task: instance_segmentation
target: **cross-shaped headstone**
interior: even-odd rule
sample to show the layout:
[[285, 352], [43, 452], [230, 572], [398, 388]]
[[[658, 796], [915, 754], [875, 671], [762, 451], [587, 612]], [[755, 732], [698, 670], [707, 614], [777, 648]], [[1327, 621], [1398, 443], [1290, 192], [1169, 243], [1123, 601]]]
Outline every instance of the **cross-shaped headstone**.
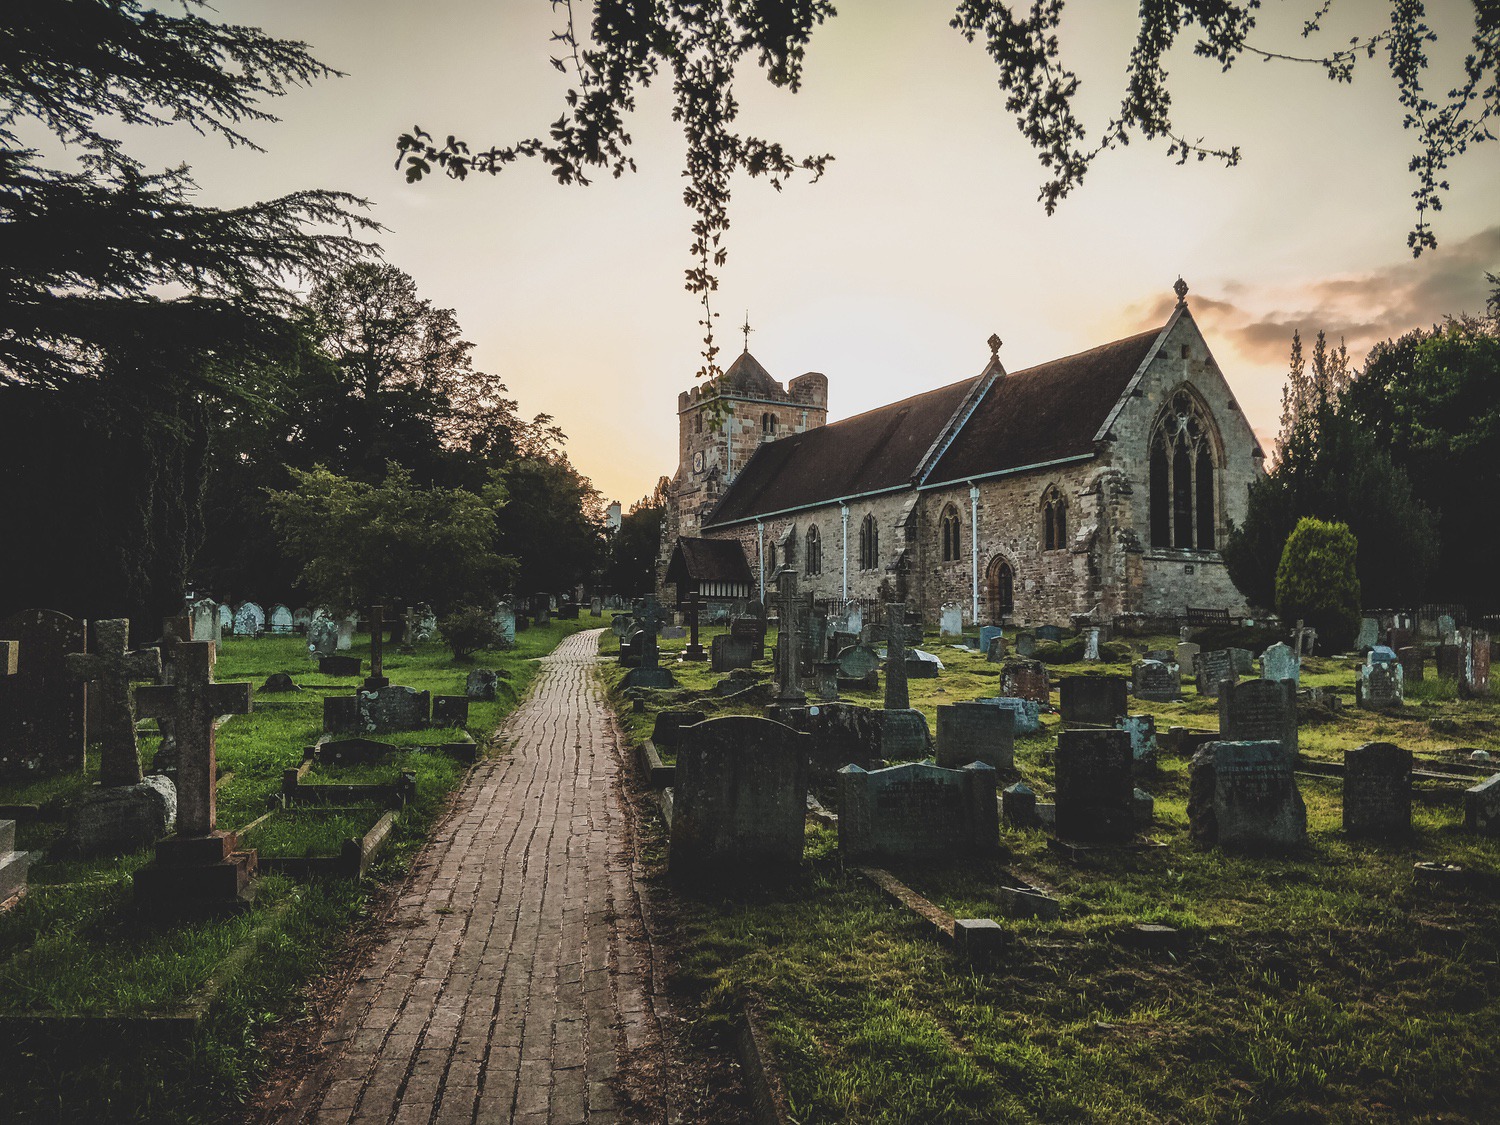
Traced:
[[702, 661], [706, 659], [706, 654], [699, 641], [700, 611], [700, 603], [698, 590], [691, 590], [688, 596], [688, 612], [690, 632], [689, 642], [682, 655], [682, 659], [688, 661]]
[[384, 610], [382, 605], [373, 605], [371, 609], [370, 631], [371, 659], [371, 673], [364, 683], [364, 690], [376, 690], [388, 686], [389, 681], [383, 674]]
[[101, 758], [100, 781], [106, 787], [135, 785], [143, 779], [135, 728], [136, 716], [129, 689], [132, 680], [157, 680], [161, 673], [160, 652], [155, 648], [129, 651], [129, 620], [109, 619], [94, 622], [95, 640], [93, 653], [69, 653], [65, 659], [68, 674], [76, 679], [97, 685], [99, 704]]
[[204, 836], [214, 831], [216, 825], [215, 794], [216, 783], [215, 720], [221, 714], [248, 714], [252, 708], [251, 686], [247, 683], [215, 684], [212, 679], [213, 644], [209, 642], [178, 643], [174, 653], [174, 684], [142, 687], [136, 690], [136, 705], [145, 717], [170, 719], [174, 726], [178, 745], [178, 836]]
[[906, 670], [905, 653], [906, 628], [905, 619], [906, 607], [904, 603], [889, 603], [886, 608], [887, 618], [887, 653], [885, 691], [885, 708], [889, 710], [904, 710], [910, 707]]
[[[192, 640], [193, 620], [191, 616], [165, 617], [162, 622], [161, 655], [161, 683], [170, 684], [174, 682], [174, 654], [178, 644]], [[175, 734], [170, 718], [158, 718], [157, 722], [161, 735], [161, 741], [152, 771], [167, 767], [175, 768], [176, 750]]]
[[785, 568], [777, 573], [780, 624], [776, 654], [778, 686], [777, 703], [788, 706], [799, 706], [805, 703], [806, 696], [801, 684], [801, 642], [798, 630], [798, 613], [801, 608], [797, 588], [798, 581], [795, 569]]
[[658, 632], [664, 621], [664, 616], [653, 594], [644, 599], [640, 612], [635, 615], [635, 624], [645, 633], [639, 654], [632, 650], [632, 656], [640, 655], [640, 666], [644, 668], [654, 668], [659, 666]]

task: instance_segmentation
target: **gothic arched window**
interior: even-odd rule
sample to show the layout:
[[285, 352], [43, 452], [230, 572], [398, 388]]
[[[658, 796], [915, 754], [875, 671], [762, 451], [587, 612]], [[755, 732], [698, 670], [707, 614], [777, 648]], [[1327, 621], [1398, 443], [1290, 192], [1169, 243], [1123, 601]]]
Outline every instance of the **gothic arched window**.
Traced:
[[941, 548], [941, 557], [944, 562], [960, 561], [961, 557], [961, 536], [959, 515], [956, 506], [950, 503], [944, 510], [940, 518]]
[[859, 542], [859, 564], [861, 570], [876, 570], [879, 565], [879, 535], [878, 526], [872, 513], [862, 520]]
[[821, 538], [819, 530], [816, 525], [810, 525], [807, 530], [805, 538], [805, 573], [809, 576], [816, 576], [821, 574]]
[[1152, 433], [1149, 458], [1150, 545], [1212, 551], [1216, 546], [1217, 512], [1216, 508], [1218, 456], [1212, 423], [1203, 404], [1185, 388], [1177, 391], [1158, 419]]
[[1045, 490], [1042, 499], [1042, 541], [1044, 550], [1064, 549], [1067, 545], [1067, 505], [1066, 498], [1056, 486], [1052, 485]]

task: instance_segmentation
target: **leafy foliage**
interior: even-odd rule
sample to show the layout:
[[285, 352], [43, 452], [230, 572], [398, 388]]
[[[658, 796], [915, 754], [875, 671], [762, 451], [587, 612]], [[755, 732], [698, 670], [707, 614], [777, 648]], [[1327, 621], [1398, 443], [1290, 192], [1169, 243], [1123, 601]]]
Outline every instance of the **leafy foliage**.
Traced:
[[455, 660], [464, 661], [470, 659], [473, 653], [488, 648], [497, 647], [498, 635], [491, 614], [476, 606], [461, 606], [439, 622], [439, 629]]
[[630, 594], [644, 593], [655, 589], [657, 564], [670, 480], [663, 476], [650, 496], [641, 497], [622, 517], [620, 527], [611, 539], [608, 578], [609, 587], [618, 592]]
[[510, 501], [498, 513], [501, 549], [518, 560], [514, 589], [520, 593], [566, 590], [589, 579], [602, 561], [602, 520], [598, 492], [563, 456], [550, 458], [524, 457], [500, 469], [497, 479], [504, 485]]
[[1344, 651], [1352, 645], [1358, 629], [1361, 607], [1360, 581], [1356, 571], [1357, 540], [1346, 524], [1307, 518], [1300, 519], [1286, 542], [1276, 576], [1276, 604], [1285, 621], [1305, 620], [1334, 651]]

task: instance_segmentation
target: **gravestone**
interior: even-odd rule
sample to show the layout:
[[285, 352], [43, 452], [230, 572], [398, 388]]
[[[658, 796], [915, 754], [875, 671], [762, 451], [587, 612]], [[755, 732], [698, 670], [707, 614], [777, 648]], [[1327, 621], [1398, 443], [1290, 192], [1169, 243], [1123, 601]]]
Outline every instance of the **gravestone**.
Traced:
[[0, 636], [16, 643], [12, 651], [16, 661], [14, 674], [0, 676], [0, 781], [24, 781], [60, 773], [81, 771], [85, 767], [87, 688], [67, 673], [66, 655], [86, 651], [87, 622], [50, 610], [24, 610], [0, 621]]
[[257, 637], [265, 633], [266, 617], [264, 610], [255, 602], [243, 602], [234, 613], [233, 631], [235, 636]]
[[1019, 632], [1015, 638], [1015, 651], [1018, 656], [1024, 658], [1034, 658], [1036, 651], [1036, 635], [1030, 632]]
[[1459, 664], [1458, 689], [1460, 697], [1465, 699], [1484, 698], [1490, 694], [1490, 636], [1485, 630], [1467, 627], [1458, 631]]
[[940, 705], [937, 709], [937, 765], [955, 769], [976, 761], [983, 762], [999, 771], [1014, 769], [1015, 714], [1010, 710], [977, 703], [960, 703], [952, 705]]
[[1041, 661], [1027, 659], [1011, 659], [1002, 666], [1001, 681], [1002, 695], [1031, 700], [1047, 706], [1050, 701], [1050, 684], [1046, 667]]
[[930, 754], [932, 742], [926, 718], [920, 710], [908, 708], [904, 709], [884, 709], [880, 712], [883, 729], [881, 748], [882, 756], [888, 760], [906, 760], [926, 757]]
[[1289, 681], [1274, 682], [1262, 679], [1236, 683], [1219, 696], [1219, 719], [1221, 740], [1225, 742], [1257, 742], [1274, 741], [1280, 743], [1294, 764], [1298, 759], [1298, 717], [1296, 687]]
[[317, 615], [310, 622], [307, 633], [309, 654], [316, 657], [331, 657], [338, 651], [340, 630], [337, 622], [327, 616]]
[[1178, 666], [1152, 659], [1139, 662], [1132, 667], [1132, 692], [1137, 698], [1158, 702], [1173, 702], [1181, 697], [1181, 686]]
[[1367, 663], [1359, 667], [1356, 688], [1356, 700], [1359, 707], [1366, 710], [1398, 709], [1404, 705], [1404, 673], [1400, 663]]
[[1035, 734], [1041, 730], [1040, 712], [1043, 705], [1034, 700], [1000, 696], [983, 698], [973, 701], [977, 704], [999, 707], [1013, 713], [1013, 729], [1015, 734], [1024, 736]]
[[1412, 753], [1390, 743], [1369, 743], [1354, 749], [1346, 750], [1344, 756], [1343, 799], [1343, 827], [1347, 834], [1385, 837], [1401, 836], [1409, 832], [1411, 827], [1411, 791]]
[[1066, 676], [1059, 681], [1060, 713], [1065, 724], [1106, 727], [1114, 725], [1117, 720], [1125, 715], [1128, 708], [1129, 684], [1123, 677], [1109, 676]]
[[268, 617], [269, 632], [278, 635], [291, 635], [294, 630], [294, 619], [292, 611], [286, 606], [282, 604], [277, 604], [272, 607]]
[[1176, 654], [1175, 649], [1171, 650], [1165, 649], [1153, 649], [1146, 652], [1143, 659], [1156, 661], [1160, 663], [1169, 664], [1176, 664]]
[[1426, 650], [1418, 646], [1407, 646], [1398, 650], [1398, 658], [1403, 670], [1403, 682], [1420, 682], [1424, 680]]
[[219, 630], [219, 635], [216, 639], [222, 639], [233, 634], [234, 614], [232, 607], [227, 604], [220, 604], [217, 609]]
[[356, 719], [359, 731], [369, 734], [378, 734], [425, 729], [430, 725], [431, 697], [428, 691], [397, 685], [359, 690], [356, 695]]
[[496, 699], [499, 679], [497, 671], [490, 669], [476, 669], [470, 671], [466, 679], [465, 695], [472, 700], [489, 701]]
[[1035, 630], [1035, 635], [1038, 640], [1049, 642], [1057, 642], [1062, 640], [1064, 636], [1063, 630], [1059, 627], [1051, 624], [1047, 624], [1039, 627]]
[[1090, 662], [1098, 662], [1100, 658], [1099, 648], [1100, 632], [1098, 628], [1092, 627], [1085, 630], [1085, 648], [1083, 659]]
[[702, 710], [683, 710], [681, 711], [660, 711], [655, 718], [651, 740], [658, 747], [674, 751], [679, 744], [681, 730], [685, 727], [706, 721], [707, 716]]
[[349, 651], [353, 646], [353, 640], [358, 622], [357, 616], [351, 615], [339, 619], [336, 624], [336, 651]]
[[963, 617], [961, 604], [953, 603], [946, 603], [941, 607], [940, 618], [940, 636], [962, 636], [963, 630]]
[[636, 617], [639, 630], [632, 635], [630, 656], [636, 665], [627, 673], [622, 686], [628, 688], [668, 689], [676, 686], [676, 680], [670, 671], [660, 666], [657, 634], [664, 620], [663, 612], [653, 596], [648, 596]]
[[[510, 604], [503, 602], [497, 605], [492, 615], [492, 623], [503, 649], [514, 648], [517, 623], [514, 609]], [[623, 618], [624, 627], [628, 628], [630, 623], [628, 618]], [[618, 616], [611, 626], [623, 619]], [[617, 627], [616, 635], [623, 635]]]
[[1464, 798], [1464, 824], [1466, 831], [1488, 837], [1500, 837], [1500, 772], [1466, 790]]
[[1306, 838], [1306, 809], [1296, 784], [1293, 761], [1278, 742], [1246, 742], [1220, 741], [1204, 745], [1191, 761], [1189, 812], [1190, 829], [1194, 842], [1202, 846], [1218, 845], [1227, 849], [1289, 849], [1303, 844]]
[[191, 626], [191, 641], [216, 641], [222, 638], [219, 626], [218, 605], [211, 599], [205, 598], [194, 602], [190, 608]]
[[904, 603], [888, 603], [886, 607], [886, 633], [887, 649], [884, 702], [887, 710], [904, 710], [910, 707], [905, 652], [906, 633], [905, 618], [906, 607]]
[[904, 669], [907, 679], [937, 679], [944, 666], [936, 655], [920, 649], [912, 648], [905, 651]]
[[294, 610], [292, 614], [293, 632], [301, 635], [306, 635], [314, 615], [310, 609], [303, 607]]
[[1029, 828], [1036, 827], [1038, 823], [1036, 809], [1037, 799], [1033, 790], [1023, 782], [1017, 782], [1003, 790], [1001, 797], [1001, 805], [1002, 819], [1006, 825], [1016, 828]]
[[1057, 835], [1064, 838], [1094, 842], [1127, 842], [1134, 836], [1132, 752], [1129, 735], [1118, 729], [1092, 729], [1088, 730], [1065, 730], [1060, 733], [1055, 758], [1055, 823]]
[[[659, 631], [658, 638], [670, 640], [683, 639], [687, 636], [687, 629], [682, 626], [671, 624], [664, 624]], [[562, 619], [560, 615], [558, 619]]]
[[1237, 681], [1238, 675], [1233, 654], [1229, 649], [1198, 653], [1194, 661], [1196, 687], [1199, 695], [1205, 697], [1217, 697], [1220, 689], [1220, 683], [1224, 681]]
[[879, 683], [879, 656], [875, 650], [867, 646], [857, 644], [840, 650], [837, 659], [839, 687], [846, 689], [877, 690]]
[[998, 847], [998, 813], [995, 769], [977, 762], [956, 770], [925, 763], [909, 763], [871, 772], [850, 764], [839, 771], [839, 849], [846, 862], [868, 855], [899, 860], [966, 857], [992, 854]]
[[802, 858], [809, 773], [808, 736], [770, 720], [745, 716], [724, 716], [683, 729], [675, 766], [673, 808], [668, 862], [670, 874], [677, 878], [796, 869]]
[[1360, 622], [1356, 642], [1356, 651], [1362, 653], [1379, 643], [1379, 623], [1375, 618], [1363, 617]]
[[135, 726], [136, 712], [130, 688], [131, 681], [156, 680], [161, 676], [160, 651], [154, 648], [129, 651], [129, 619], [113, 619], [94, 622], [94, 644], [91, 652], [70, 654], [64, 659], [67, 674], [91, 685], [90, 690], [97, 693], [98, 728], [91, 735], [100, 746], [100, 783], [106, 787], [138, 785], [142, 776]]
[[1275, 682], [1289, 680], [1295, 683], [1300, 683], [1300, 661], [1289, 645], [1279, 642], [1266, 649], [1262, 655], [1262, 679]]
[[710, 670], [717, 673], [727, 672], [736, 669], [749, 669], [753, 664], [754, 650], [750, 642], [736, 638], [728, 634], [719, 634], [710, 640]]
[[469, 696], [465, 695], [440, 695], [432, 697], [431, 726], [441, 728], [462, 728], [468, 725]]
[[600, 597], [596, 596], [590, 599], [590, 616], [594, 618], [598, 618], [602, 617], [603, 611], [603, 602]]
[[1195, 643], [1187, 642], [1180, 642], [1176, 647], [1176, 662], [1182, 675], [1196, 676], [1196, 660], [1200, 653], [1200, 646]]
[[[855, 764], [867, 769], [881, 762], [886, 756], [887, 711], [845, 703], [829, 703], [787, 708], [773, 707], [768, 709], [768, 717], [808, 736], [807, 749], [813, 774], [831, 775], [846, 765]], [[925, 720], [921, 753], [926, 753]]]
[[979, 643], [978, 650], [988, 656], [991, 650], [992, 641], [1003, 639], [1004, 631], [1002, 626], [981, 626], [979, 633]]
[[1371, 648], [1367, 656], [1368, 662], [1373, 664], [1380, 663], [1392, 663], [1399, 662], [1399, 658], [1396, 652], [1387, 646], [1378, 645]]
[[818, 699], [825, 702], [836, 702], [839, 698], [838, 662], [834, 661], [815, 661], [812, 666], [812, 674], [813, 690]]
[[732, 618], [730, 624], [730, 636], [742, 641], [753, 647], [753, 660], [760, 660], [764, 658], [764, 644], [766, 633], [766, 624], [763, 616], [753, 615], [737, 615]]
[[1128, 715], [1117, 720], [1117, 727], [1128, 735], [1131, 747], [1133, 766], [1138, 776], [1147, 776], [1156, 768], [1157, 748], [1156, 730], [1153, 717], [1149, 715]]
[[383, 660], [386, 626], [383, 605], [371, 605], [369, 626], [371, 671], [361, 687], [366, 691], [377, 691], [389, 686], [390, 681], [384, 674]]
[[154, 862], [138, 869], [133, 879], [137, 896], [146, 901], [238, 905], [252, 897], [250, 878], [255, 866], [255, 852], [237, 852], [234, 834], [216, 830], [216, 720], [219, 715], [248, 714], [252, 709], [252, 695], [249, 683], [213, 683], [213, 644], [206, 642], [191, 642], [175, 646], [173, 684], [137, 689], [137, 702], [143, 714], [155, 718], [171, 718], [178, 743], [177, 801], [177, 835], [158, 844]]

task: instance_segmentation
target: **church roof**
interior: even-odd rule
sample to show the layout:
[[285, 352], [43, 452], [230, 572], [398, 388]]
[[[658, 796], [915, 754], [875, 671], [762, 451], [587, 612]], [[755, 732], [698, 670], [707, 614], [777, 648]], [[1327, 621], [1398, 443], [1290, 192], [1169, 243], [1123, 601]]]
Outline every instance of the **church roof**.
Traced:
[[787, 397], [784, 389], [746, 349], [719, 378], [716, 389], [722, 393], [760, 398], [783, 399]]
[[[967, 420], [954, 418], [976, 385], [975, 379], [961, 381], [822, 427], [761, 444], [731, 485], [706, 523], [715, 526], [923, 483], [938, 485], [1094, 453], [1094, 437], [1124, 393], [1163, 329], [1156, 329], [1011, 374], [999, 373]], [[924, 461], [953, 421], [962, 423], [930, 469]]]

